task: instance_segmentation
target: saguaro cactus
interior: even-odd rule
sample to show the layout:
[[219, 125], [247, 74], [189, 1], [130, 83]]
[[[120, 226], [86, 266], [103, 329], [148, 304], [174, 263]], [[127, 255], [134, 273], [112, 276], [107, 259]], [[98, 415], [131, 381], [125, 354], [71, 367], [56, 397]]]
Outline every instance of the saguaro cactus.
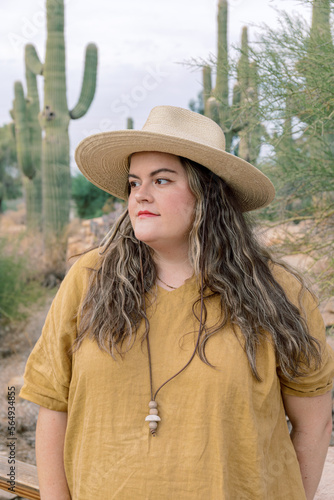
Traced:
[[232, 138], [231, 127], [231, 116], [229, 104], [228, 77], [228, 60], [227, 37], [228, 5], [226, 0], [219, 0], [218, 5], [218, 41], [217, 68], [216, 85], [212, 90], [211, 69], [208, 65], [203, 70], [204, 105], [205, 115], [210, 117], [220, 125], [224, 131], [226, 140], [226, 151], [230, 150]]
[[[46, 248], [49, 254], [57, 246], [64, 255], [65, 241], [61, 239], [69, 219], [70, 197], [69, 135], [68, 130], [70, 119], [78, 119], [86, 113], [94, 97], [96, 85], [97, 57], [97, 47], [93, 44], [89, 44], [86, 49], [85, 68], [81, 93], [77, 104], [72, 110], [68, 109], [66, 93], [65, 50], [64, 29], [64, 0], [47, 0], [47, 36], [45, 61], [43, 65], [31, 45], [28, 50], [27, 64], [34, 74], [42, 74], [44, 78], [44, 105], [39, 117], [40, 124], [44, 132], [42, 147], [43, 215], [43, 231]], [[62, 250], [60, 247], [62, 241]]]
[[245, 26], [242, 31], [241, 46], [241, 54], [237, 68], [237, 82], [234, 88], [234, 95], [232, 112], [233, 120], [233, 129], [238, 130], [239, 142], [238, 155], [242, 158], [252, 163], [255, 162], [259, 155], [261, 143], [261, 139], [265, 132], [263, 127], [259, 120], [258, 97], [258, 77], [256, 64], [249, 61], [248, 48], [248, 32]]
[[[307, 57], [299, 63], [299, 71], [305, 78], [306, 84], [304, 94], [306, 112], [302, 112], [300, 106], [297, 116], [309, 125], [311, 134], [307, 129], [304, 134], [308, 139], [310, 154], [318, 159], [318, 163], [327, 172], [332, 171], [334, 150], [334, 128], [333, 117], [334, 113], [333, 88], [334, 47], [331, 29], [331, 0], [313, 0], [312, 17], [312, 22], [307, 47]], [[333, 203], [333, 196], [325, 189], [314, 198], [314, 205], [320, 207], [331, 207]], [[321, 120], [315, 110], [321, 111]]]
[[313, 0], [312, 17], [312, 23], [311, 30], [310, 34], [311, 38], [315, 38], [319, 40], [319, 35], [323, 43], [327, 43], [332, 45], [331, 25], [330, 20], [330, 15], [331, 11], [330, 4], [330, 0]]
[[26, 69], [27, 97], [25, 98], [22, 84], [16, 81], [14, 87], [15, 98], [13, 104], [13, 111], [12, 116], [14, 120], [18, 162], [24, 175], [24, 184], [26, 201], [27, 223], [28, 229], [41, 229], [42, 221], [42, 190], [41, 167], [41, 152], [42, 136], [38, 118], [40, 107], [36, 75], [32, 72], [27, 64], [27, 59], [29, 55], [29, 47], [26, 47], [25, 55]]
[[[308, 99], [320, 99], [330, 116], [334, 111], [333, 100], [328, 100], [329, 90], [332, 86], [333, 82], [332, 78], [334, 61], [334, 49], [331, 31], [331, 15], [330, 0], [313, 0], [312, 17], [312, 22], [308, 44], [308, 53], [305, 61], [300, 66], [300, 72], [305, 76], [307, 84], [307, 95]], [[329, 68], [328, 79], [323, 80], [323, 66]], [[319, 132], [323, 133], [321, 125], [319, 123]]]
[[261, 136], [260, 128], [257, 123], [256, 105], [257, 97], [257, 88], [256, 67], [250, 64], [248, 56], [248, 44], [247, 27], [242, 28], [241, 53], [237, 70], [237, 82], [234, 87], [232, 104], [229, 100], [229, 69], [227, 36], [228, 20], [228, 0], [218, 0], [218, 43], [216, 84], [212, 90], [211, 68], [207, 65], [203, 69], [203, 90], [205, 109], [205, 114], [217, 122], [224, 130], [226, 141], [226, 150], [231, 151], [232, 142], [234, 137], [239, 136], [239, 156], [249, 161], [255, 161], [258, 156]]

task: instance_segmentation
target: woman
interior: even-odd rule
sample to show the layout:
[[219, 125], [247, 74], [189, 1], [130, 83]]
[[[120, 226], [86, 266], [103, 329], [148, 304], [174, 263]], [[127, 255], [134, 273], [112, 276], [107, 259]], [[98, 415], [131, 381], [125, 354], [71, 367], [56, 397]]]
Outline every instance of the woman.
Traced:
[[[37, 428], [36, 451], [42, 499], [149, 499], [157, 497], [168, 499], [286, 499], [293, 500], [312, 499], [319, 481], [331, 433], [330, 389], [334, 368], [333, 355], [326, 344], [323, 324], [313, 296], [305, 289], [300, 278], [279, 265], [256, 242], [242, 213], [267, 205], [274, 197], [273, 185], [262, 173], [244, 161], [225, 152], [224, 136], [219, 126], [204, 116], [178, 108], [166, 106], [154, 108], [142, 130], [111, 132], [87, 138], [77, 147], [76, 162], [88, 179], [106, 191], [128, 200], [128, 208], [98, 248], [81, 257], [68, 273], [52, 305], [42, 335], [28, 361], [21, 396], [41, 405]], [[289, 436], [285, 411], [294, 427]]]

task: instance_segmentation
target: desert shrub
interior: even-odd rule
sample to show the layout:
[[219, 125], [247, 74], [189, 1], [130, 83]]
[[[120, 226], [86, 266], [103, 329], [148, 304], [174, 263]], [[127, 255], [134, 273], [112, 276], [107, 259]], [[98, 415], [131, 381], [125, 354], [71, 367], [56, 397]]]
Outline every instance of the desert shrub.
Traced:
[[24, 318], [27, 311], [27, 307], [41, 296], [41, 287], [34, 275], [34, 271], [27, 257], [21, 254], [13, 248], [13, 243], [9, 244], [3, 236], [0, 240], [0, 320], [12, 320]]
[[78, 217], [87, 219], [101, 216], [103, 213], [103, 207], [108, 199], [117, 199], [89, 182], [81, 173], [72, 178], [72, 199], [74, 200]]

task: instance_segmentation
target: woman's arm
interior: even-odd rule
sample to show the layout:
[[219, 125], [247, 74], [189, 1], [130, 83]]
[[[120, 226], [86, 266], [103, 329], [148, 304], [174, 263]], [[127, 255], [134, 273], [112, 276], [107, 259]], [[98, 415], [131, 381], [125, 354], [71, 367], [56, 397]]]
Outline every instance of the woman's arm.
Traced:
[[291, 437], [297, 456], [299, 463], [307, 500], [313, 500], [315, 494], [320, 480], [330, 440], [332, 427], [331, 402], [331, 391], [323, 395], [312, 397], [300, 397], [282, 394], [286, 412], [292, 425]]
[[40, 406], [36, 432], [36, 457], [41, 499], [42, 500], [71, 500], [65, 475], [63, 455], [65, 434], [67, 423], [67, 413], [50, 410]]

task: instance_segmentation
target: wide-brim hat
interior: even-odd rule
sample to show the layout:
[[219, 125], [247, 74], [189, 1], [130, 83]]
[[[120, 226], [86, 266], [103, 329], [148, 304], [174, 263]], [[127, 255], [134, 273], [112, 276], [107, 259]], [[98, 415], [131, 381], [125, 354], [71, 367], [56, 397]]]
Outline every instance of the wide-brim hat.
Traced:
[[220, 126], [209, 118], [195, 112], [181, 108], [170, 106], [160, 106], [153, 108], [145, 124], [141, 130], [125, 130], [105, 132], [90, 136], [81, 141], [76, 150], [75, 157], [78, 167], [88, 180], [103, 190], [121, 199], [128, 199], [128, 182], [129, 158], [133, 153], [154, 151], [168, 153], [187, 158], [204, 166], [223, 179], [230, 187], [238, 201], [242, 211], [246, 212], [267, 206], [273, 199], [275, 195], [275, 190], [270, 180], [256, 168], [244, 160], [225, 151], [225, 136]]

